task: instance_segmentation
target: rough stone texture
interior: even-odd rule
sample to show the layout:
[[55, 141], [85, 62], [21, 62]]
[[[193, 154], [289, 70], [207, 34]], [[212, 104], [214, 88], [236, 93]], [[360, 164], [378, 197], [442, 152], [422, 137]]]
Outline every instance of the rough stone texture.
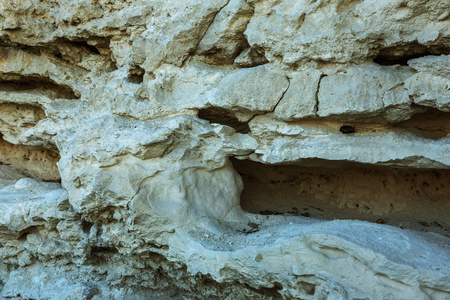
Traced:
[[0, 2], [0, 299], [450, 299], [450, 134], [450, 13], [447, 1], [311, 0], [112, 1], [100, 0], [17, 0]]

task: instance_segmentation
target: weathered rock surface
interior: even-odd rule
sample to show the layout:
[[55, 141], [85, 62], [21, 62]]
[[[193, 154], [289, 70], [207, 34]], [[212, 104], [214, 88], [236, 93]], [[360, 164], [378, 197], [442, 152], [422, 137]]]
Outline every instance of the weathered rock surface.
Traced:
[[450, 299], [450, 91], [450, 14], [447, 1], [304, 0], [270, 1], [239, 0], [189, 1], [18, 0], [0, 2], [0, 299]]

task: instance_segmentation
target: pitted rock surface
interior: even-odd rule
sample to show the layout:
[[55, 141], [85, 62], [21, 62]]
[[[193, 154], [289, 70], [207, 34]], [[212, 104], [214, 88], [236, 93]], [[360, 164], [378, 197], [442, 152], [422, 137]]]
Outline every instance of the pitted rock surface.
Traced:
[[155, 0], [13, 0], [0, 3], [0, 299], [450, 299], [450, 13], [448, 0], [394, 0], [207, 0]]

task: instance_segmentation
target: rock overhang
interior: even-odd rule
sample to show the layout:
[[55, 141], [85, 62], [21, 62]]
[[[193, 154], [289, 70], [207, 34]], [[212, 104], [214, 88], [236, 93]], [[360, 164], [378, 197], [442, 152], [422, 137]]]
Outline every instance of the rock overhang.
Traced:
[[[140, 2], [93, 3], [70, 2], [70, 15], [66, 7], [48, 0], [39, 4], [40, 14], [23, 2], [1, 6], [0, 100], [2, 104], [0, 130], [5, 141], [2, 149], [2, 208], [0, 252], [0, 286], [3, 298], [69, 298], [62, 285], [81, 299], [162, 297], [303, 298], [445, 298], [449, 294], [447, 192], [449, 127], [448, 13], [440, 1], [422, 2], [321, 1], [213, 1], [201, 3], [195, 0], [180, 4], [175, 1], [146, 3]], [[45, 288], [28, 287], [25, 283], [45, 276], [50, 284]], [[39, 33], [29, 25], [40, 24]]]

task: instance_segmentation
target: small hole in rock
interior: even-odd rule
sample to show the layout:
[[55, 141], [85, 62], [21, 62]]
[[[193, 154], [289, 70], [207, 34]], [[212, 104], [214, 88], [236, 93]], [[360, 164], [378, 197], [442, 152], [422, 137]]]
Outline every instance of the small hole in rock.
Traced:
[[340, 127], [340, 132], [344, 133], [345, 134], [350, 134], [356, 132], [354, 127], [353, 126], [345, 125]]
[[94, 224], [90, 222], [84, 221], [82, 221], [82, 229], [85, 234], [88, 234], [89, 233], [91, 228]]
[[136, 66], [132, 68], [130, 68], [128, 77], [128, 81], [132, 83], [138, 84], [142, 83], [144, 79], [145, 71], [143, 68]]

